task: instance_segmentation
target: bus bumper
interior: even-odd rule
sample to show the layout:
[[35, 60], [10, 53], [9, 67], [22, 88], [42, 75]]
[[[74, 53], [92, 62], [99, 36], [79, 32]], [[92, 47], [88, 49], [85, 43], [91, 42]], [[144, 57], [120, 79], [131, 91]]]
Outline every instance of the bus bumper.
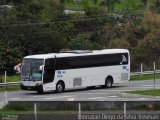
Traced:
[[22, 91], [23, 90], [28, 90], [35, 91], [39, 91], [43, 90], [43, 86], [42, 85], [30, 86], [25, 86], [22, 84], [20, 86]]

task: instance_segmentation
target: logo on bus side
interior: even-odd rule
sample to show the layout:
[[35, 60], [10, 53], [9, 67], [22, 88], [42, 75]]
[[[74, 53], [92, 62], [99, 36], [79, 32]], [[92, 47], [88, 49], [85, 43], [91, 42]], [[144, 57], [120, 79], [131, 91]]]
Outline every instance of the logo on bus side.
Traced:
[[125, 62], [127, 62], [127, 59], [125, 55], [122, 55], [122, 63]]
[[57, 77], [64, 77], [62, 76], [66, 73], [65, 72], [64, 70], [58, 70], [57, 73]]

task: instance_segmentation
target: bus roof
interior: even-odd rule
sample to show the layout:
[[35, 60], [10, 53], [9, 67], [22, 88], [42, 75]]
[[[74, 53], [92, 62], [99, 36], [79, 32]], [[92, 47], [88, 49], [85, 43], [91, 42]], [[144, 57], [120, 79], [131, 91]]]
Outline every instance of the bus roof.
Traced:
[[32, 55], [24, 57], [24, 58], [37, 59], [41, 59], [54, 58], [56, 56], [57, 58], [64, 57], [79, 56], [93, 55], [106, 54], [122, 53], [128, 53], [130, 52], [126, 49], [103, 49], [101, 50], [95, 50], [91, 51], [85, 50], [79, 50], [67, 51], [60, 53], [54, 53], [42, 54]]

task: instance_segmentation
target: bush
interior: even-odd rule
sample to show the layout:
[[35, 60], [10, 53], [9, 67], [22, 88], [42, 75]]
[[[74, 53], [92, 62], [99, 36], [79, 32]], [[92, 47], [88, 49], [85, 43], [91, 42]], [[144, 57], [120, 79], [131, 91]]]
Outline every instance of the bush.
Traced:
[[69, 43], [68, 47], [72, 50], [78, 50], [76, 49], [82, 50], [80, 49], [88, 50], [97, 49], [101, 49], [100, 45], [87, 39], [85, 35], [80, 35], [76, 36], [76, 38], [72, 39], [71, 40]]

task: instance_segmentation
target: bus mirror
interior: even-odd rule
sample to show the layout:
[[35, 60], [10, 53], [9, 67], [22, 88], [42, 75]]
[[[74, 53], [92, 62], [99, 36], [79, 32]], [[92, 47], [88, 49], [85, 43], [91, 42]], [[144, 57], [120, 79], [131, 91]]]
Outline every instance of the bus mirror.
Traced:
[[40, 71], [42, 71], [44, 67], [44, 65], [41, 65], [39, 68]]

